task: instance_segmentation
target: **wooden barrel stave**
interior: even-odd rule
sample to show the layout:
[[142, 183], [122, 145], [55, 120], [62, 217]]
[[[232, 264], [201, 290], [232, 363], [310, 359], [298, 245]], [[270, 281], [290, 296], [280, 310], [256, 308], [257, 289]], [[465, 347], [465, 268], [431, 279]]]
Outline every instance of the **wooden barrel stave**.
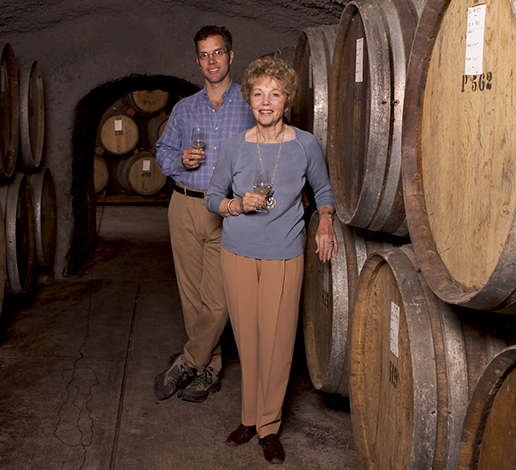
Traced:
[[0, 114], [2, 117], [0, 128], [0, 178], [7, 179], [12, 177], [15, 169], [18, 151], [19, 139], [19, 86], [18, 67], [15, 60], [14, 52], [10, 44], [0, 42]]
[[44, 85], [42, 75], [37, 61], [20, 66], [20, 134], [21, 156], [20, 161], [21, 165], [24, 170], [31, 170], [39, 167], [42, 161], [43, 155], [45, 132], [45, 106]]
[[[4, 216], [3, 204], [1, 204], [1, 198], [0, 201], [0, 317], [2, 313], [2, 308], [4, 300], [4, 296], [6, 288], [7, 278], [7, 257], [6, 250], [7, 250], [5, 229]], [[0, 199], [1, 197], [1, 188], [0, 190]]]
[[[490, 328], [481, 312], [468, 311], [443, 303], [431, 291], [418, 271], [414, 254], [408, 246], [397, 249], [379, 251], [368, 259], [362, 271], [352, 316], [350, 342], [351, 404], [352, 418], [356, 444], [367, 469], [381, 469], [387, 468], [407, 470], [456, 468], [459, 452], [459, 441], [469, 396], [490, 356], [514, 340], [516, 331], [514, 321], [508, 329], [501, 322], [504, 318], [493, 318]], [[397, 355], [393, 353], [392, 340], [397, 346]], [[393, 304], [400, 308], [396, 322], [396, 309]]]
[[299, 78], [299, 85], [292, 111], [292, 120], [295, 125], [314, 134], [322, 149], [326, 155], [327, 135], [328, 98], [329, 75], [331, 70], [331, 63], [337, 31], [336, 25], [314, 27], [305, 29], [300, 38], [297, 45], [294, 66]]
[[389, 40], [392, 65], [391, 69], [392, 87], [392, 97], [390, 146], [388, 150], [388, 159], [381, 198], [378, 202], [376, 212], [367, 228], [371, 230], [382, 231], [405, 237], [409, 231], [405, 221], [405, 213], [403, 199], [401, 168], [401, 159], [403, 108], [406, 80], [406, 68], [412, 40], [417, 22], [417, 17], [410, 4], [391, 0], [383, 0], [379, 3], [385, 22]]
[[[484, 41], [484, 70], [495, 78], [483, 92], [478, 88], [473, 92], [473, 79], [464, 75], [465, 26], [468, 8], [475, 5], [465, 0], [437, 0], [425, 4], [414, 40], [408, 72], [403, 133], [403, 176], [407, 217], [413, 245], [422, 270], [433, 291], [446, 302], [478, 309], [515, 314], [516, 256], [516, 239], [515, 230], [516, 198], [514, 194], [511, 167], [516, 143], [511, 132], [503, 131], [516, 112], [513, 101], [503, 98], [516, 92], [514, 83], [505, 79], [513, 74], [515, 63], [513, 54], [516, 23], [510, 2], [487, 1], [486, 34], [489, 40]], [[475, 129], [469, 124], [473, 122], [479, 123]], [[502, 37], [513, 39], [507, 43]], [[467, 86], [461, 87], [463, 79]]]
[[28, 177], [32, 191], [32, 203], [34, 210], [34, 228], [36, 257], [39, 266], [45, 268], [51, 267], [54, 261], [57, 232], [57, 201], [54, 181], [50, 171], [47, 167], [40, 171], [32, 174]]
[[36, 258], [34, 230], [34, 209], [32, 203], [32, 190], [27, 176], [17, 172], [9, 184], [0, 187], [0, 197], [4, 218], [6, 244], [7, 290], [13, 294], [23, 294], [28, 293], [32, 285]]

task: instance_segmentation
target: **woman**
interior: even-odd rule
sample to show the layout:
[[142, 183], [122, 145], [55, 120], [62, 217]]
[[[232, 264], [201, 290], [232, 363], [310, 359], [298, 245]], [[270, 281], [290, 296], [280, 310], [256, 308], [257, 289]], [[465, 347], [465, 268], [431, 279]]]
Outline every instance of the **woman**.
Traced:
[[[328, 261], [337, 245], [332, 219], [334, 211], [330, 185], [322, 151], [312, 134], [286, 124], [282, 116], [294, 100], [297, 82], [295, 71], [280, 59], [265, 57], [253, 61], [245, 71], [242, 92], [254, 115], [257, 125], [225, 142], [207, 192], [206, 201], [207, 208], [224, 216], [221, 258], [224, 286], [232, 326], [239, 353], [242, 371], [242, 422], [225, 441], [230, 445], [245, 444], [257, 433], [266, 459], [273, 463], [283, 463], [285, 456], [278, 434], [281, 422], [281, 410], [289, 377], [296, 333], [304, 259], [304, 224], [301, 194], [306, 178], [312, 187], [320, 217], [316, 238], [317, 251], [322, 262]], [[231, 191], [233, 198], [226, 197]]]

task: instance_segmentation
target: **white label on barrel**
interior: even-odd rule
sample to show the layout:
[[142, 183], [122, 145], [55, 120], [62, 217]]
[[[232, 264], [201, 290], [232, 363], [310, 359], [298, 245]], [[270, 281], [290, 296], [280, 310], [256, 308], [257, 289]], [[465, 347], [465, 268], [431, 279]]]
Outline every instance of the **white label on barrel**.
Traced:
[[120, 119], [115, 119], [114, 124], [114, 128], [115, 132], [121, 132], [122, 130], [122, 120]]
[[151, 163], [152, 162], [148, 159], [144, 159], [142, 163], [142, 171], [150, 171]]
[[479, 5], [475, 7], [468, 8], [467, 22], [466, 41], [465, 66], [465, 75], [481, 75], [483, 72], [483, 51], [485, 27], [486, 9], [486, 5]]
[[363, 56], [364, 38], [360, 38], [356, 40], [356, 51], [355, 74], [355, 82], [363, 82]]
[[393, 354], [397, 357], [399, 357], [398, 341], [399, 333], [399, 323], [400, 307], [392, 301], [391, 304], [390, 329], [390, 349]]

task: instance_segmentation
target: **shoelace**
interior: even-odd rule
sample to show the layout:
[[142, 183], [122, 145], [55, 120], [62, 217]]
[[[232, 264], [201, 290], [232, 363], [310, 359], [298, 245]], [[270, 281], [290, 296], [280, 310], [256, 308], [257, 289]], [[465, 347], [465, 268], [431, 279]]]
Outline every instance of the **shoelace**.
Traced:
[[212, 367], [207, 367], [203, 372], [203, 373], [198, 376], [198, 380], [203, 381], [208, 384], [209, 384], [213, 383], [214, 371]]

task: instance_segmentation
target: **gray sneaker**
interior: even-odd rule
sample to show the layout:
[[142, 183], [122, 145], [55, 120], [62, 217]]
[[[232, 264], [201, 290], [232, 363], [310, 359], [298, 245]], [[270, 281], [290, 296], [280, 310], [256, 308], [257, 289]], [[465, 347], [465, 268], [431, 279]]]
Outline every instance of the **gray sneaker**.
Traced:
[[194, 379], [196, 370], [186, 364], [183, 354], [178, 354], [175, 358], [170, 367], [156, 376], [154, 382], [154, 391], [156, 396], [159, 400], [163, 400], [169, 398], [177, 391], [186, 386]]
[[221, 387], [220, 376], [215, 373], [212, 367], [206, 367], [202, 373], [198, 375], [191, 381], [189, 385], [178, 393], [178, 397], [185, 401], [194, 402], [201, 402], [205, 400], [210, 393], [215, 393], [219, 391]]

